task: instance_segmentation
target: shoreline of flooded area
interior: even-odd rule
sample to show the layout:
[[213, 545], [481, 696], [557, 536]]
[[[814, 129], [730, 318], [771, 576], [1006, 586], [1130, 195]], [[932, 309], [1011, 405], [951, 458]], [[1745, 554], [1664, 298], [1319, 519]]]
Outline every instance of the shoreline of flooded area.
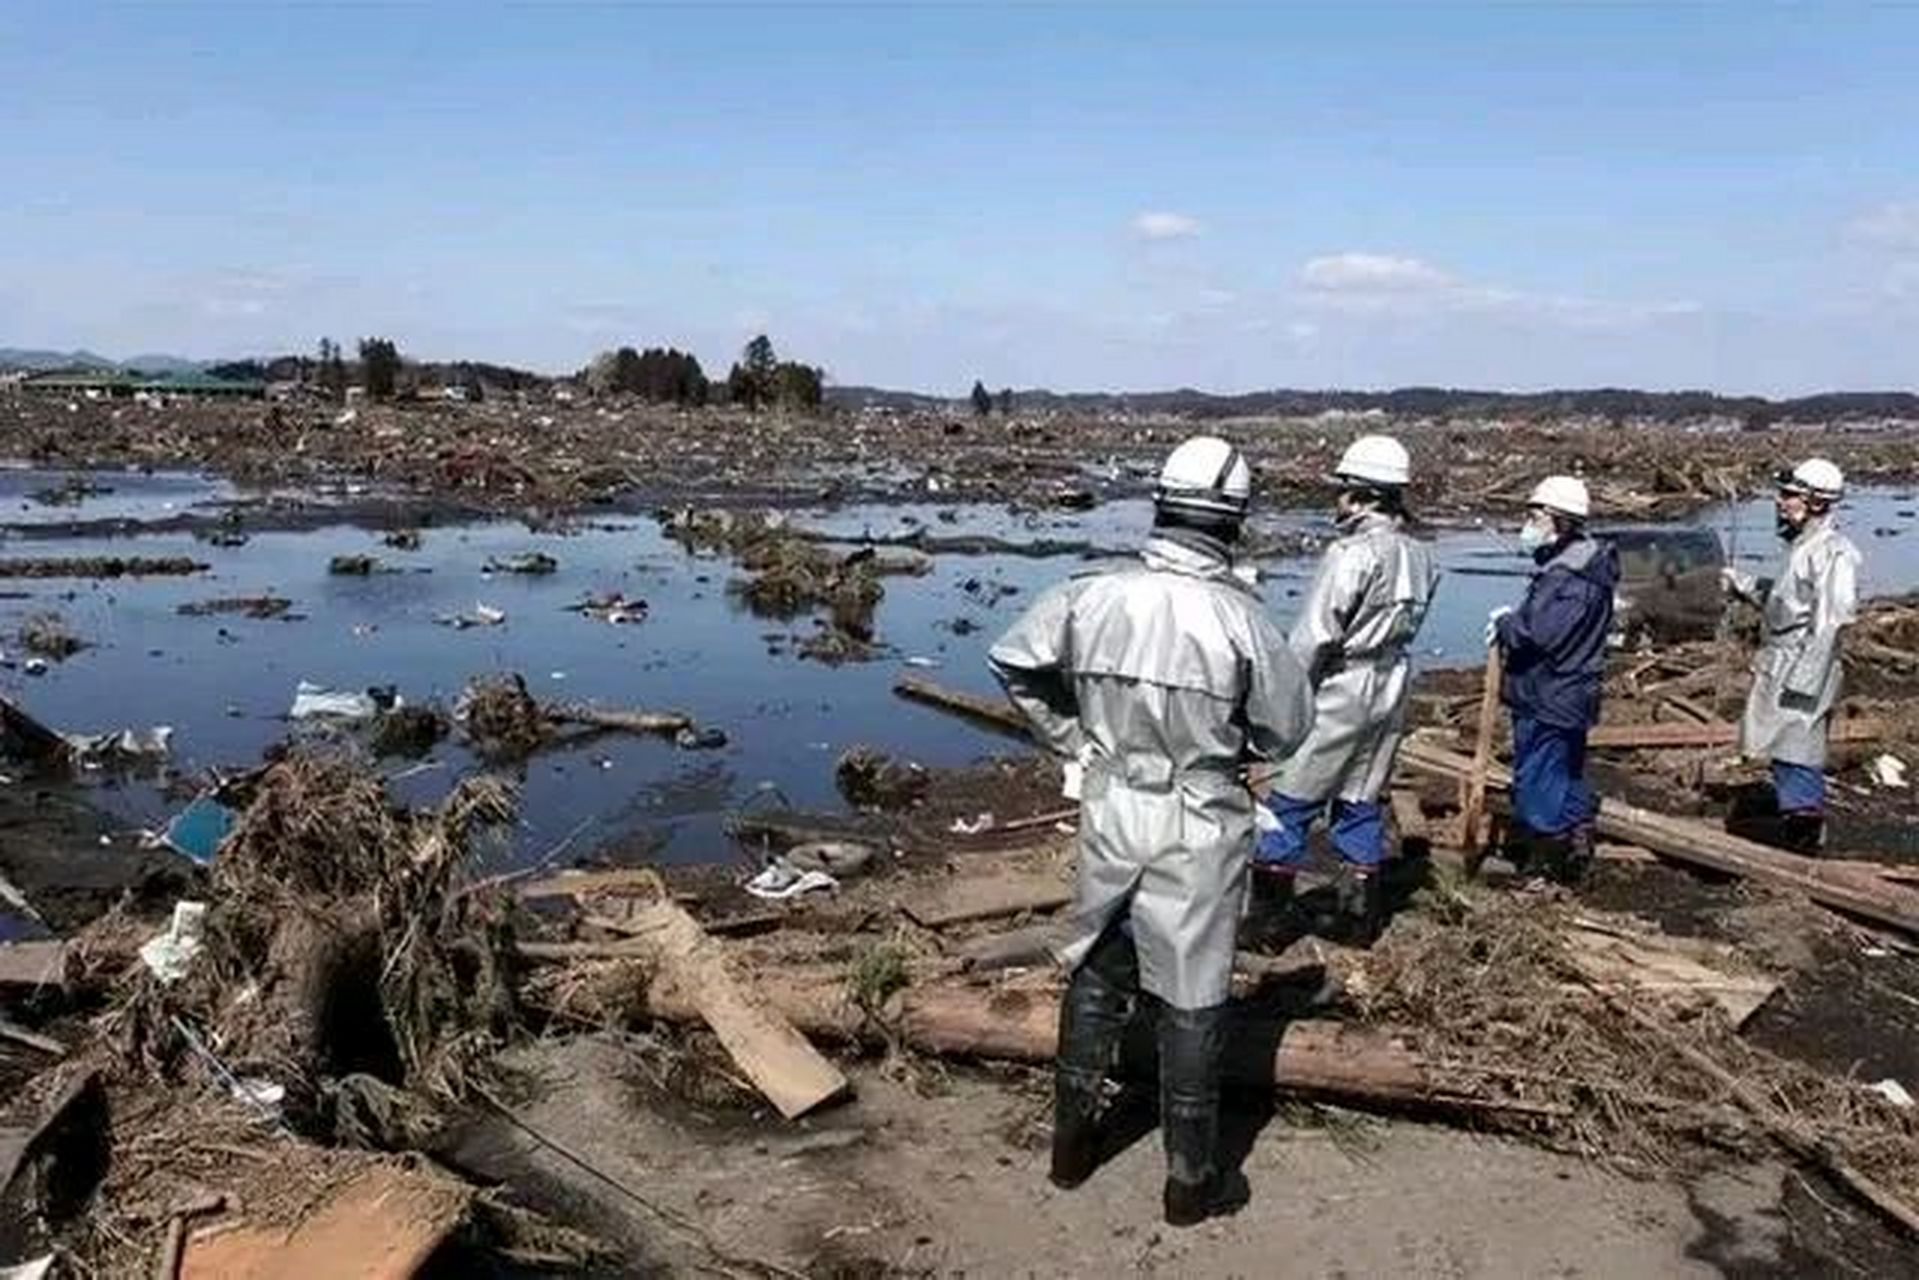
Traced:
[[[450, 712], [473, 677], [517, 671], [537, 700], [684, 713], [727, 739], [682, 746], [670, 736], [591, 735], [536, 754], [519, 767], [524, 793], [511, 863], [613, 850], [621, 860], [718, 861], [730, 856], [725, 815], [763, 799], [803, 810], [842, 810], [833, 763], [858, 744], [932, 767], [959, 766], [1010, 748], [1006, 739], [895, 697], [894, 681], [917, 671], [963, 692], [996, 695], [983, 651], [1041, 588], [1137, 545], [1151, 520], [1148, 502], [1128, 498], [1078, 510], [1012, 511], [1002, 504], [867, 503], [787, 508], [774, 521], [841, 555], [874, 542], [912, 556], [911, 570], [882, 576], [867, 660], [823, 663], [805, 655], [830, 626], [803, 604], [784, 617], [759, 614], [729, 585], [744, 575], [731, 553], [690, 550], [654, 517], [597, 513], [570, 526], [470, 518], [424, 527], [357, 521], [355, 504], [377, 494], [276, 495], [308, 513], [344, 501], [329, 517], [280, 529], [242, 524], [224, 541], [168, 523], [219, 515], [252, 496], [221, 481], [177, 473], [66, 472], [0, 471], [0, 561], [124, 556], [205, 564], [205, 570], [159, 577], [19, 578], [0, 583], [0, 691], [60, 731], [93, 733], [170, 726], [173, 773], [244, 769], [304, 724], [288, 718], [303, 683], [356, 695], [377, 688]], [[1477, 664], [1486, 612], [1515, 598], [1527, 566], [1508, 530], [1454, 523], [1432, 533], [1446, 575], [1416, 651], [1421, 668]], [[1909, 490], [1860, 491], [1842, 515], [1866, 553], [1868, 590], [1885, 595], [1919, 588]], [[1263, 595], [1276, 620], [1289, 621], [1331, 527], [1323, 514], [1268, 510], [1253, 521], [1248, 544], [1274, 550], [1259, 559]], [[430, 802], [479, 762], [456, 735], [422, 761], [388, 760], [404, 799]], [[117, 824], [155, 829], [182, 803], [159, 784], [123, 779], [93, 792]], [[1775, 553], [1768, 503], [1753, 502], [1691, 522], [1737, 544], [1741, 562], [1762, 563]], [[29, 670], [17, 639], [24, 624], [52, 614], [83, 649]], [[73, 503], [45, 507], [25, 495], [67, 483]]]

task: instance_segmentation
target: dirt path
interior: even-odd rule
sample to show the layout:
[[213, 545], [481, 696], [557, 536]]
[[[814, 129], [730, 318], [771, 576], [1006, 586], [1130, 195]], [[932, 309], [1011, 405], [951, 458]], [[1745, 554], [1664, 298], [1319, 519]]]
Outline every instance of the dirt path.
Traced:
[[[799, 1126], [692, 1115], [645, 1103], [640, 1059], [609, 1037], [533, 1045], [513, 1058], [538, 1083], [524, 1117], [650, 1201], [699, 1224], [720, 1247], [816, 1275], [1213, 1275], [1490, 1277], [1559, 1275], [1768, 1276], [1800, 1273], [1779, 1209], [1783, 1171], [1768, 1165], [1710, 1175], [1693, 1184], [1625, 1179], [1573, 1158], [1445, 1128], [1343, 1116], [1333, 1122], [1234, 1111], [1231, 1137], [1251, 1146], [1245, 1165], [1255, 1199], [1237, 1218], [1182, 1233], [1160, 1226], [1157, 1199], [1163, 1167], [1156, 1137], [1147, 1133], [1076, 1193], [1057, 1192], [1045, 1182], [1045, 1089], [955, 1072], [916, 1092], [873, 1068], [860, 1071], [858, 1101]], [[702, 1252], [688, 1236], [514, 1130], [495, 1123], [469, 1134], [461, 1155], [589, 1215], [636, 1250], [630, 1274], [688, 1265]]]

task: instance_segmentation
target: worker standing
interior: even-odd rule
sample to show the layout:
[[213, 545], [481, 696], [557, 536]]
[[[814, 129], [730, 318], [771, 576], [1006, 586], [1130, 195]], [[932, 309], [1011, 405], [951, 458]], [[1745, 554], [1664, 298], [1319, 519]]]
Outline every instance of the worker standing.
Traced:
[[1182, 1227], [1237, 1208], [1247, 1197], [1244, 1177], [1220, 1168], [1218, 1130], [1226, 1003], [1254, 833], [1254, 803], [1240, 772], [1250, 759], [1283, 759], [1305, 737], [1312, 709], [1307, 681], [1276, 627], [1231, 567], [1250, 495], [1250, 468], [1238, 450], [1223, 440], [1201, 436], [1181, 444], [1166, 460], [1156, 493], [1154, 531], [1138, 564], [1074, 579], [1042, 595], [991, 649], [988, 662], [1044, 746], [1083, 771], [1077, 891], [1068, 934], [1057, 954], [1073, 975], [1061, 1004], [1051, 1178], [1060, 1187], [1074, 1187], [1093, 1173], [1100, 1155], [1102, 1085], [1140, 1000], [1157, 1018], [1162, 1132], [1169, 1171], [1163, 1192], [1166, 1221]]
[[1519, 538], [1538, 566], [1521, 605], [1494, 610], [1487, 628], [1487, 643], [1500, 645], [1505, 663], [1501, 696], [1512, 717], [1513, 759], [1514, 854], [1526, 869], [1566, 883], [1577, 883], [1591, 866], [1597, 801], [1584, 775], [1588, 732], [1599, 718], [1605, 654], [1612, 622], [1619, 567], [1616, 549], [1589, 536], [1590, 498], [1585, 484], [1575, 476], [1546, 477], [1532, 492]]
[[1817, 855], [1823, 843], [1826, 786], [1824, 772], [1829, 721], [1842, 687], [1841, 633], [1855, 619], [1860, 551], [1834, 524], [1832, 510], [1844, 493], [1843, 473], [1832, 461], [1814, 457], [1778, 477], [1776, 528], [1788, 545], [1776, 578], [1762, 581], [1730, 565], [1723, 572], [1728, 591], [1762, 608], [1762, 641], [1753, 664], [1753, 679], [1741, 725], [1740, 744], [1744, 756], [1768, 759], [1778, 807], [1777, 844], [1798, 852]]
[[1328, 809], [1331, 841], [1343, 865], [1338, 894], [1342, 923], [1363, 942], [1376, 938], [1385, 917], [1380, 872], [1387, 848], [1380, 795], [1387, 782], [1404, 729], [1411, 688], [1410, 648], [1424, 621], [1439, 576], [1429, 548], [1407, 532], [1404, 496], [1411, 479], [1409, 454], [1399, 440], [1374, 434], [1353, 441], [1333, 473], [1339, 488], [1335, 518], [1342, 535], [1328, 547], [1288, 641], [1315, 689], [1315, 715], [1306, 744], [1281, 768], [1265, 801], [1270, 818], [1263, 822], [1254, 864], [1255, 919], [1270, 928], [1292, 903], [1294, 876], [1306, 860], [1309, 829]]

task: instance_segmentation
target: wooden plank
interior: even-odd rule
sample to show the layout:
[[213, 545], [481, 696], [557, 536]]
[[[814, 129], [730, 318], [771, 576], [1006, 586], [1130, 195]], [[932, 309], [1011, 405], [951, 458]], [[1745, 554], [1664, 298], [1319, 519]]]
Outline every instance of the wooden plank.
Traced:
[[896, 695], [960, 715], [975, 722], [1021, 738], [1030, 738], [1030, 728], [1024, 716], [1004, 698], [988, 698], [943, 687], [932, 681], [913, 675], [906, 675], [895, 681], [894, 690]]
[[[1704, 723], [1654, 722], [1635, 724], [1598, 724], [1588, 735], [1588, 745], [1597, 748], [1652, 749], [1675, 748], [1704, 748], [1734, 745], [1738, 736], [1738, 725], [1716, 720]], [[1868, 742], [1885, 740], [1895, 732], [1889, 722], [1873, 717], [1856, 717], [1831, 721], [1828, 740], [1834, 742]]]
[[1608, 990], [1632, 991], [1695, 1002], [1708, 1001], [1718, 1005], [1737, 1029], [1778, 989], [1778, 983], [1760, 976], [1730, 973], [1707, 964], [1684, 945], [1671, 940], [1581, 922], [1577, 922], [1566, 936], [1569, 958], [1588, 982]]
[[423, 1269], [431, 1257], [466, 1218], [474, 1193], [460, 1183], [383, 1163], [365, 1170], [287, 1229], [245, 1225], [204, 1229], [189, 1239], [181, 1263], [181, 1280], [277, 1280], [282, 1277], [352, 1276], [360, 1280], [408, 1280]]
[[1073, 890], [1054, 876], [1004, 874], [991, 876], [968, 876], [945, 881], [900, 902], [901, 909], [915, 922], [927, 928], [940, 928], [971, 921], [1013, 915], [1028, 911], [1051, 911], [1072, 902]]
[[1488, 770], [1491, 764], [1503, 669], [1503, 649], [1495, 643], [1489, 648], [1477, 721], [1474, 754], [1462, 788], [1460, 832], [1462, 848], [1470, 859], [1484, 849], [1489, 834], [1485, 818], [1485, 798]]
[[[1606, 798], [1602, 801], [1596, 825], [1601, 835], [1650, 850], [1667, 858], [1799, 891], [1817, 903], [1919, 935], [1919, 893], [1886, 882], [1869, 886], [1854, 880], [1836, 881], [1821, 878], [1815, 862], [1731, 835], [1699, 821], [1660, 814]], [[1466, 777], [1472, 766], [1472, 759], [1415, 734], [1404, 743], [1398, 759], [1408, 767], [1456, 780]], [[1487, 771], [1489, 786], [1510, 788], [1510, 772], [1496, 765]]]
[[709, 937], [683, 908], [669, 901], [659, 901], [621, 926], [635, 933], [631, 940], [661, 969], [654, 985], [678, 990], [691, 1001], [737, 1065], [786, 1118], [795, 1118], [846, 1092], [849, 1083], [841, 1072], [814, 1049], [792, 1024], [759, 994], [757, 981], [750, 992], [734, 975], [721, 945]]
[[67, 943], [58, 940], [0, 943], [0, 988], [36, 988], [49, 986], [63, 989], [66, 980], [67, 958]]

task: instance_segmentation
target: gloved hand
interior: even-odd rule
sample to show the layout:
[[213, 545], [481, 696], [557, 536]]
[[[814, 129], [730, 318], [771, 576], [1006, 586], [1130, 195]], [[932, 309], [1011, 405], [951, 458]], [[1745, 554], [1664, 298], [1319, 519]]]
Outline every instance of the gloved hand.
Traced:
[[1513, 612], [1513, 608], [1509, 606], [1499, 606], [1490, 612], [1485, 631], [1485, 644], [1490, 647], [1497, 642], [1499, 624], [1502, 619]]
[[1726, 593], [1744, 598], [1750, 595], [1753, 585], [1751, 576], [1732, 566], [1728, 565], [1721, 568], [1720, 578], [1723, 589]]

